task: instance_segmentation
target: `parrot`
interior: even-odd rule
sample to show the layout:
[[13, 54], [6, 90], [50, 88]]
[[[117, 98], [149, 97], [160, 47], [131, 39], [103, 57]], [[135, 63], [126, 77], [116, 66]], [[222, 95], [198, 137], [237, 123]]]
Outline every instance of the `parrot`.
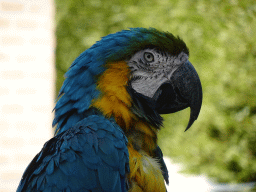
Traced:
[[42, 149], [29, 164], [22, 177], [16, 192], [32, 191], [53, 192], [63, 191], [68, 192], [145, 192], [165, 192], [169, 181], [167, 168], [163, 159], [163, 154], [158, 144], [158, 133], [163, 124], [162, 114], [170, 114], [190, 107], [190, 118], [185, 131], [190, 128], [199, 115], [202, 103], [202, 86], [197, 72], [189, 60], [189, 51], [183, 40], [178, 36], [153, 28], [145, 28], [140, 27], [126, 29], [103, 37], [75, 59], [66, 73], [64, 82], [60, 90], [54, 110], [53, 126], [55, 130], [55, 136], [45, 143]]

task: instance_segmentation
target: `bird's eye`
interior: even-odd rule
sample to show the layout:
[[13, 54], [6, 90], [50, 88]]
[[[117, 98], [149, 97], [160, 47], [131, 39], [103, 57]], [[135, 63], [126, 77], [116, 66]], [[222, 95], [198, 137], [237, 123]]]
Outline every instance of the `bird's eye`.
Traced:
[[154, 55], [152, 53], [146, 52], [144, 54], [144, 59], [148, 62], [153, 62], [154, 60]]

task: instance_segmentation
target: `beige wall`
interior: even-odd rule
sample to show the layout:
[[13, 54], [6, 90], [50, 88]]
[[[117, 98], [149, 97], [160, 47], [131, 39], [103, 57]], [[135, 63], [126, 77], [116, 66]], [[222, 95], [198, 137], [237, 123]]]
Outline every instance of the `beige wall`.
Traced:
[[39, 152], [43, 145], [52, 135], [53, 131], [51, 127], [52, 118], [53, 118], [52, 110], [54, 106], [54, 48], [55, 44], [54, 39], [54, 8], [53, 4], [54, 0], [0, 0], [0, 192], [4, 192], [15, 191], [26, 167], [35, 155]]

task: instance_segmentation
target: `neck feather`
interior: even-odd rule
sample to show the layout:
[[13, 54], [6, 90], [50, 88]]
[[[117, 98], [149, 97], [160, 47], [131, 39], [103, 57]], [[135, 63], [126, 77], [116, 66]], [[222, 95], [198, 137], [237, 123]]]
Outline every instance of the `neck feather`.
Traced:
[[98, 109], [107, 117], [113, 116], [118, 124], [124, 129], [128, 129], [131, 125], [132, 120], [135, 118], [134, 114], [130, 110], [132, 106], [132, 101], [129, 94], [126, 89], [128, 83], [130, 71], [125, 61], [121, 61], [114, 63], [110, 63], [106, 65], [107, 68], [103, 74], [99, 78], [97, 82], [97, 89], [101, 92], [100, 96], [96, 99], [92, 101], [92, 107], [96, 107]]

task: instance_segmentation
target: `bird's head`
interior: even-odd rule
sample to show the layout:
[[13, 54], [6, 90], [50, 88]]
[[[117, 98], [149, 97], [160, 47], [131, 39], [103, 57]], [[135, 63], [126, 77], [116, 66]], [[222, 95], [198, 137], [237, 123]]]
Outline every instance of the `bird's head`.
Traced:
[[74, 61], [66, 75], [66, 79], [60, 91], [61, 97], [57, 103], [55, 109], [55, 118], [53, 124], [58, 124], [57, 128], [60, 132], [67, 129], [85, 116], [89, 108], [96, 107], [108, 116], [114, 115], [117, 119], [122, 116], [132, 116], [127, 113], [132, 113], [140, 118], [143, 118], [150, 123], [157, 125], [161, 124], [161, 118], [159, 114], [173, 113], [186, 108], [190, 106], [191, 110], [190, 119], [186, 130], [190, 127], [197, 118], [199, 114], [202, 102], [202, 89], [198, 74], [188, 59], [189, 55], [189, 51], [184, 42], [180, 39], [167, 32], [161, 32], [155, 29], [135, 28], [129, 30], [125, 30], [104, 37], [84, 52]]
[[175, 54], [162, 50], [148, 48], [137, 52], [127, 62], [131, 70], [131, 75], [130, 86], [136, 93], [142, 95], [149, 100], [154, 105], [154, 109], [160, 114], [164, 114], [173, 113], [189, 107], [191, 108], [191, 113], [189, 122], [187, 126], [186, 130], [190, 127], [197, 118], [199, 114], [202, 102], [202, 89], [199, 77], [196, 71], [192, 65], [188, 60], [188, 52], [185, 50]]

